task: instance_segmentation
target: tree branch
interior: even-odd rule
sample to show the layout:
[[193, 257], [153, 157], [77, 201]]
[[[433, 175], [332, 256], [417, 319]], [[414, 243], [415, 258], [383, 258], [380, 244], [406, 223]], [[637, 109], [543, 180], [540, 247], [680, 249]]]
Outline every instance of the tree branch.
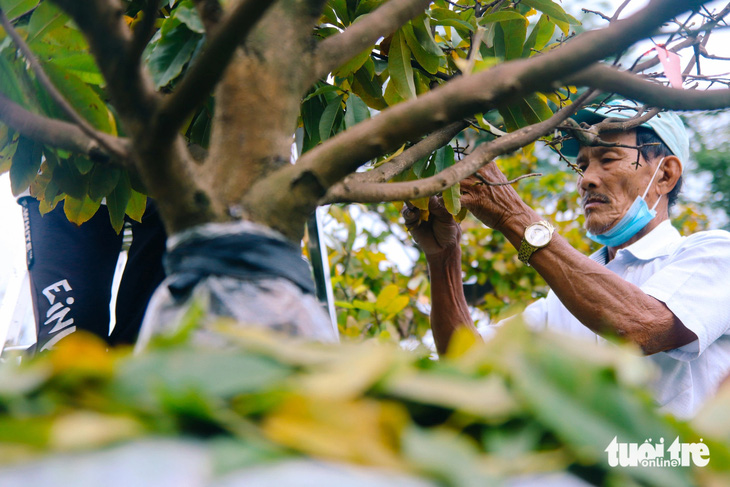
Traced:
[[434, 132], [422, 140], [412, 146], [389, 162], [367, 172], [352, 174], [336, 185], [332, 186], [319, 204], [328, 204], [345, 201], [351, 186], [363, 183], [383, 183], [411, 168], [417, 161], [429, 155], [434, 151], [447, 144], [464, 129], [469, 126], [468, 122], [460, 121], [447, 126]]
[[263, 15], [276, 1], [241, 0], [231, 12], [223, 17], [204, 50], [171, 95], [164, 100], [155, 118], [154, 129], [157, 136], [163, 140], [168, 140], [176, 134], [186, 119], [205, 101], [220, 79], [239, 45], [247, 36]]
[[148, 0], [142, 11], [143, 18], [136, 25], [133, 34], [132, 44], [130, 48], [130, 59], [139, 59], [141, 56], [146, 46], [149, 42], [154, 34], [155, 24], [159, 8], [160, 0]]
[[199, 15], [203, 23], [207, 35], [210, 36], [218, 25], [223, 15], [223, 10], [220, 4], [219, 0], [193, 0]]
[[627, 98], [631, 98], [651, 106], [675, 110], [714, 110], [730, 106], [730, 89], [722, 89], [701, 91], [670, 88], [654, 82], [644, 80], [633, 74], [604, 65], [595, 65], [565, 78], [569, 83], [617, 93]]
[[2, 9], [0, 9], [0, 24], [6, 31], [31, 67], [38, 81], [49, 94], [53, 100], [70, 119], [90, 138], [94, 139], [108, 152], [117, 157], [124, 157], [128, 155], [126, 150], [116, 143], [116, 139], [109, 137], [103, 137], [100, 132], [93, 128], [84, 118], [80, 116], [50, 80], [36, 57], [29, 47], [13, 27]]
[[501, 137], [491, 142], [480, 145], [472, 153], [456, 164], [431, 177], [415, 181], [390, 183], [364, 183], [352, 188], [347, 195], [348, 201], [365, 203], [387, 201], [402, 201], [434, 195], [452, 186], [458, 182], [471, 175], [498, 156], [514, 151], [550, 133], [578, 110], [585, 100], [585, 95], [580, 101], [562, 108], [551, 117], [543, 122], [524, 127]]
[[318, 45], [313, 78], [317, 79], [323, 77], [372, 45], [381, 37], [388, 36], [408, 21], [423, 13], [431, 2], [427, 0], [390, 0], [382, 6], [368, 14], [339, 34], [326, 38]]
[[107, 162], [124, 167], [131, 167], [131, 163], [128, 140], [115, 138], [106, 134], [101, 134], [110, 139], [114, 139], [118, 149], [113, 155], [95, 139], [90, 137], [76, 125], [68, 122], [52, 119], [30, 112], [0, 93], [0, 120], [14, 130], [28, 138], [56, 148], [86, 155], [94, 162]]
[[564, 84], [569, 74], [579, 72], [587, 66], [614, 53], [624, 50], [669, 19], [701, 3], [701, 0], [653, 0], [640, 11], [603, 29], [583, 33], [573, 38], [558, 49], [527, 59], [509, 61], [471, 76], [457, 78], [417, 98], [400, 103], [332, 138], [303, 155], [296, 165], [282, 168], [257, 182], [243, 199], [244, 206], [251, 211], [252, 218], [269, 223], [275, 228], [290, 233], [292, 214], [292, 201], [296, 201], [298, 215], [308, 215], [329, 188], [367, 161], [393, 150], [407, 140], [413, 140], [450, 122], [493, 109], [498, 105], [511, 102], [535, 91], [551, 91]]

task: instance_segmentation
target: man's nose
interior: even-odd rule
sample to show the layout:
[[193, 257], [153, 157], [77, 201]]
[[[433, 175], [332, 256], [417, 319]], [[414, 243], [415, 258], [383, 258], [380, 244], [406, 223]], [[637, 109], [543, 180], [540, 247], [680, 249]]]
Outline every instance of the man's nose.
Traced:
[[583, 173], [579, 180], [579, 186], [583, 191], [587, 191], [590, 189], [594, 189], [598, 187], [600, 182], [599, 173], [597, 169], [595, 164], [589, 164], [583, 169]]

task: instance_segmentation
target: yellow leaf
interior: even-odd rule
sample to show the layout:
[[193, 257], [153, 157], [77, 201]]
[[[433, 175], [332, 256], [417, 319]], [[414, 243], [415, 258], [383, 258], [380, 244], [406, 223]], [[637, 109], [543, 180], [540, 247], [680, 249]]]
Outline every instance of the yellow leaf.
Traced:
[[394, 284], [389, 284], [382, 289], [378, 295], [376, 300], [375, 307], [380, 310], [384, 310], [390, 303], [394, 299], [398, 296], [399, 292], [399, 288]]
[[475, 328], [470, 324], [466, 324], [457, 328], [453, 333], [451, 337], [447, 351], [446, 356], [450, 358], [456, 358], [465, 354], [476, 345], [482, 342], [481, 341]]
[[104, 375], [110, 375], [113, 371], [113, 356], [107, 352], [105, 342], [94, 334], [78, 331], [60, 341], [53, 349], [50, 354], [50, 360], [55, 373], [67, 373], [71, 371]]
[[299, 396], [293, 396], [287, 400], [275, 411], [264, 419], [262, 429], [265, 435], [275, 442], [312, 456], [353, 463], [391, 468], [404, 468], [403, 461], [399, 458], [398, 447], [398, 439], [409, 421], [408, 414], [400, 404], [364, 399], [353, 401], [335, 401]]
[[132, 219], [136, 221], [141, 223], [144, 213], [146, 208], [147, 196], [136, 191], [132, 189], [131, 192], [129, 201], [126, 210], [126, 214]]
[[66, 195], [64, 205], [64, 211], [69, 221], [78, 225], [80, 225], [92, 218], [99, 208], [100, 206], [100, 202], [95, 202], [86, 196], [81, 200], [74, 198], [69, 195]]
[[373, 167], [377, 167], [383, 164], [388, 162], [399, 155], [403, 152], [407, 144], [403, 144], [400, 148], [391, 154], [387, 157], [377, 162]]
[[51, 429], [50, 442], [53, 448], [63, 450], [71, 450], [97, 448], [122, 440], [126, 440], [142, 434], [143, 429], [140, 423], [130, 417], [106, 415], [88, 411], [78, 411], [63, 416], [56, 420]]
[[322, 372], [311, 374], [300, 379], [300, 389], [308, 395], [337, 400], [352, 399], [360, 396], [369, 389], [386, 374], [394, 362], [395, 356], [391, 348], [374, 344], [362, 344], [339, 356], [339, 361], [329, 366]]

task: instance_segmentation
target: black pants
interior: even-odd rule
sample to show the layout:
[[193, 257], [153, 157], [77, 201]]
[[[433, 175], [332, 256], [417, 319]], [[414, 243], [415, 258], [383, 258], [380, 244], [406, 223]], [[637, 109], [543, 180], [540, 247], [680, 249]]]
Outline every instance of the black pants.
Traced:
[[64, 338], [76, 331], [83, 330], [96, 334], [112, 345], [135, 343], [150, 296], [165, 276], [162, 261], [167, 237], [155, 206], [149, 202], [142, 223], [132, 222], [133, 241], [128, 253], [128, 258], [116, 300], [116, 326], [109, 336], [109, 310], [112, 282], [122, 243], [123, 236], [115, 233], [110, 223], [106, 206], [102, 205], [97, 214], [81, 226], [69, 222], [64, 214], [62, 201], [53, 211], [41, 216], [38, 201], [27, 196], [19, 201], [23, 208], [27, 257], [37, 334], [36, 353], [51, 348]]

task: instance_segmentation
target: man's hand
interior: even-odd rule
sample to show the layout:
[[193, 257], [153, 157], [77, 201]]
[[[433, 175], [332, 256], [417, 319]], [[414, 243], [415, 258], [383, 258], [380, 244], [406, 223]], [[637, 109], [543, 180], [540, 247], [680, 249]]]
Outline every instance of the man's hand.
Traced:
[[459, 224], [446, 209], [441, 198], [431, 197], [429, 201], [429, 221], [420, 221], [421, 214], [419, 209], [407, 204], [403, 208], [402, 213], [407, 228], [418, 245], [423, 251], [427, 258], [441, 256], [456, 252], [460, 250], [461, 229]]
[[510, 214], [507, 204], [514, 200], [516, 194], [511, 186], [490, 186], [482, 182], [503, 183], [508, 181], [493, 161], [478, 170], [477, 175], [473, 175], [460, 182], [461, 196], [461, 204], [482, 222], [490, 228], [501, 230]]

